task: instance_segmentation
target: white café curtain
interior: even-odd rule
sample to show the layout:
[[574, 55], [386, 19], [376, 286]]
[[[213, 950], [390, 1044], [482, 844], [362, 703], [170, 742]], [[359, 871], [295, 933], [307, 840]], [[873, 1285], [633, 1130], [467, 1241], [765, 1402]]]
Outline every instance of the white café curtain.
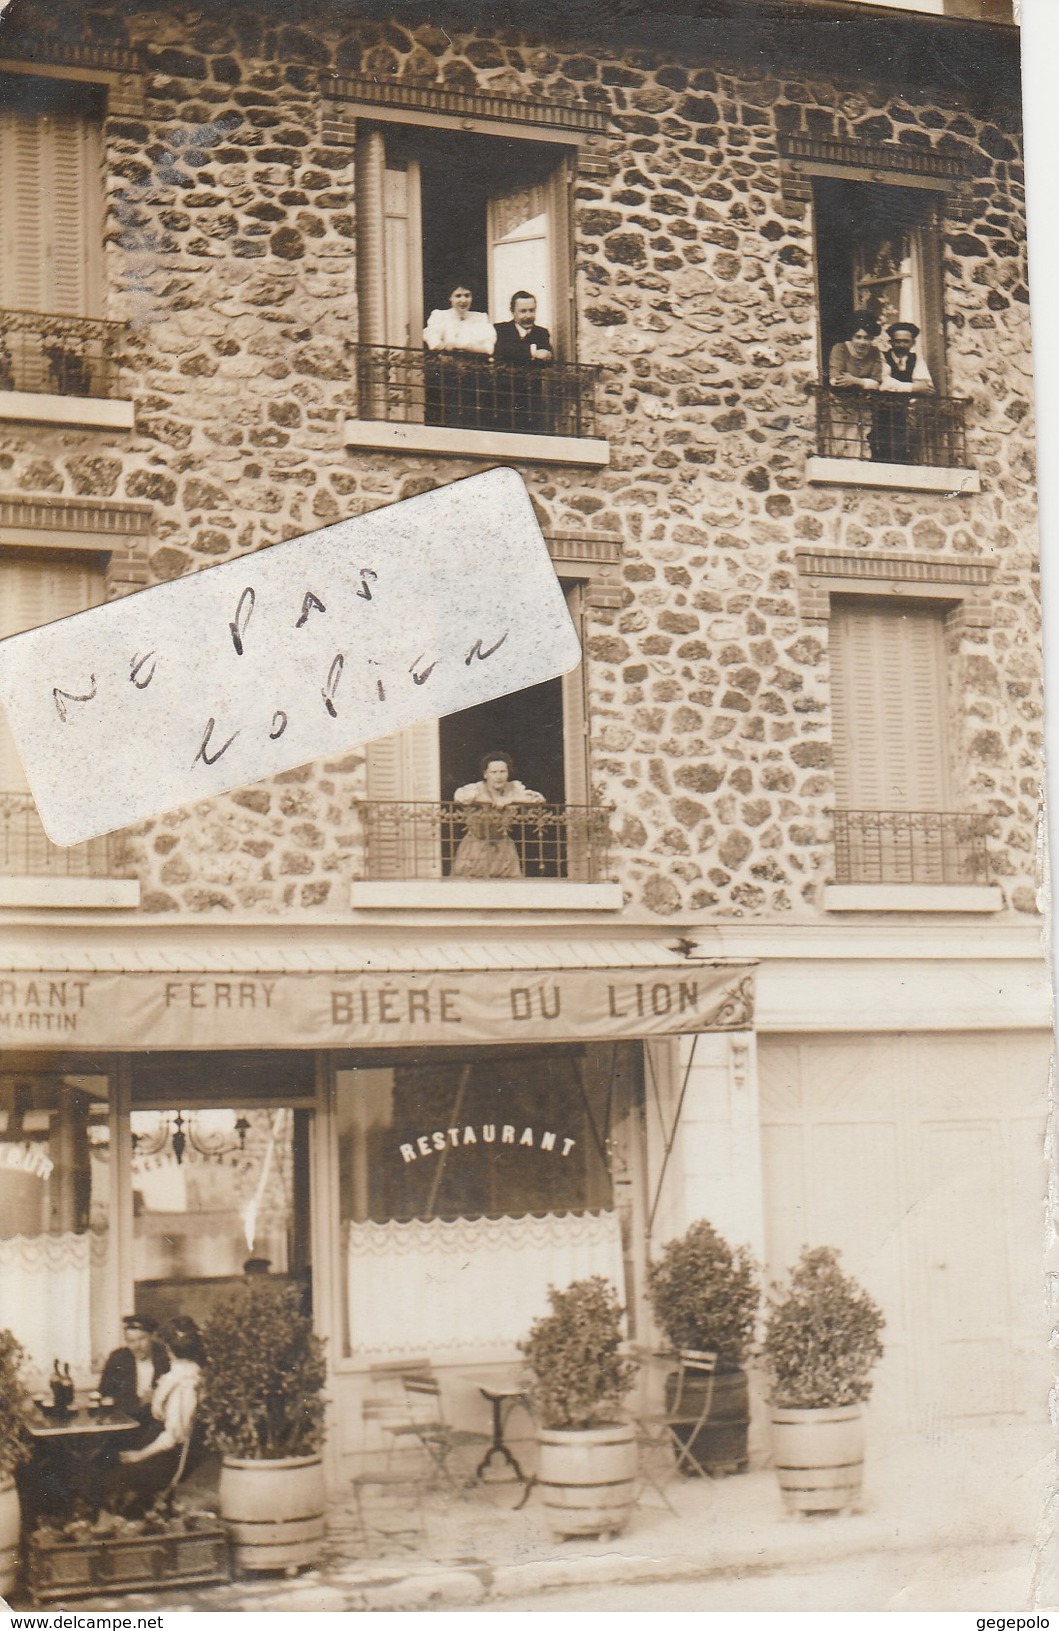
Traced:
[[608, 1210], [516, 1217], [349, 1224], [347, 1250], [350, 1353], [356, 1356], [378, 1356], [414, 1352], [442, 1353], [449, 1350], [512, 1344], [526, 1334], [533, 1319], [548, 1311], [548, 1286], [564, 1289], [571, 1281], [598, 1274], [611, 1281], [621, 1296], [624, 1283], [622, 1244], [618, 1214]]
[[31, 1236], [21, 1235], [0, 1239], [0, 1287], [2, 1291], [1, 1325], [8, 1327], [27, 1352], [31, 1367], [46, 1379], [56, 1358], [69, 1365], [77, 1381], [88, 1377], [92, 1370], [91, 1296], [92, 1238], [89, 1232]]

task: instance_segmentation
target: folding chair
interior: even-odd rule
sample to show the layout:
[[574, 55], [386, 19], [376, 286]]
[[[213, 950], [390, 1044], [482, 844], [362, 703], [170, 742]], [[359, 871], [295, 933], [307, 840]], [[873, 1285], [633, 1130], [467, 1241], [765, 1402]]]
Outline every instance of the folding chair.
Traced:
[[651, 1487], [669, 1511], [678, 1515], [664, 1488], [676, 1473], [672, 1441], [665, 1409], [663, 1393], [664, 1376], [671, 1370], [670, 1357], [652, 1353], [642, 1348], [631, 1347], [628, 1352], [639, 1371], [635, 1401], [626, 1411], [635, 1426], [638, 1452], [638, 1477], [640, 1484]]
[[460, 1477], [455, 1467], [450, 1465], [450, 1458], [460, 1450], [472, 1448], [478, 1451], [492, 1443], [491, 1434], [477, 1430], [453, 1427], [445, 1420], [440, 1385], [431, 1368], [427, 1367], [405, 1371], [402, 1378], [405, 1395], [409, 1406], [409, 1430], [417, 1436], [427, 1452], [433, 1467], [432, 1485], [442, 1482], [453, 1491], [474, 1487], [474, 1476], [470, 1472]]
[[[705, 1427], [711, 1411], [718, 1355], [714, 1352], [686, 1350], [679, 1354], [675, 1392], [667, 1411], [668, 1426], [676, 1457], [677, 1469], [689, 1476], [702, 1477], [711, 1476], [709, 1469], [696, 1453], [697, 1435]], [[696, 1389], [695, 1383], [703, 1383], [702, 1389]]]
[[[425, 1467], [418, 1443], [410, 1457], [404, 1448], [415, 1428], [409, 1423], [399, 1373], [392, 1367], [372, 1368], [372, 1378], [384, 1384], [384, 1392], [364, 1398], [361, 1415], [370, 1436], [382, 1437], [385, 1449], [367, 1452], [384, 1455], [383, 1464], [364, 1468], [350, 1479], [361, 1537], [366, 1542], [371, 1535], [411, 1549], [426, 1532], [422, 1501]], [[396, 1382], [398, 1391], [385, 1387]]]

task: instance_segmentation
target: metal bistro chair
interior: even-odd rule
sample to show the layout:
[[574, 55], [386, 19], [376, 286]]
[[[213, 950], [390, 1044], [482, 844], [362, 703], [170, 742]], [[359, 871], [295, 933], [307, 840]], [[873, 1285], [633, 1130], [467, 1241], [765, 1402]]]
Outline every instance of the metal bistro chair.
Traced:
[[[717, 1358], [714, 1352], [686, 1350], [677, 1355], [651, 1353], [635, 1349], [631, 1355], [641, 1368], [641, 1401], [634, 1412], [641, 1478], [655, 1490], [670, 1511], [675, 1511], [664, 1488], [679, 1472], [694, 1477], [709, 1477], [709, 1469], [696, 1453], [697, 1434], [705, 1427], [712, 1407]], [[668, 1403], [662, 1390], [666, 1379], [672, 1376], [675, 1364], [675, 1381]], [[700, 1390], [695, 1383], [705, 1383]]]
[[456, 1466], [449, 1463], [460, 1450], [469, 1449], [480, 1451], [492, 1443], [491, 1435], [480, 1430], [453, 1427], [445, 1419], [439, 1383], [430, 1366], [406, 1371], [401, 1378], [409, 1408], [409, 1425], [406, 1431], [411, 1431], [419, 1438], [432, 1463], [433, 1475], [430, 1482], [433, 1487], [440, 1483], [453, 1491], [465, 1491], [475, 1486], [474, 1474], [469, 1472], [461, 1476]]
[[409, 1419], [408, 1403], [403, 1384], [404, 1363], [372, 1366], [369, 1373], [373, 1391], [362, 1400], [361, 1415], [369, 1435], [382, 1440], [384, 1448], [370, 1453], [383, 1455], [382, 1464], [365, 1467], [351, 1479], [361, 1537], [366, 1541], [371, 1535], [413, 1550], [426, 1532], [422, 1495], [429, 1469], [425, 1463], [418, 1431], [420, 1424]]

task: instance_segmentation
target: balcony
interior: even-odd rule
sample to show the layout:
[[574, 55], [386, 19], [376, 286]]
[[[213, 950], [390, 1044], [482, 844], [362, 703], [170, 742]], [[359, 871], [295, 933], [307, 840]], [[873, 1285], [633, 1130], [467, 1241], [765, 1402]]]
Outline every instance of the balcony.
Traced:
[[809, 481], [961, 492], [979, 492], [978, 472], [968, 467], [966, 428], [966, 399], [928, 393], [920, 395], [844, 389], [819, 384], [812, 388], [815, 399], [815, 456], [809, 459]]
[[0, 310], [0, 418], [126, 429], [132, 426], [131, 403], [118, 400], [118, 351], [125, 332], [124, 323], [27, 311]]
[[365, 879], [353, 884], [353, 906], [424, 907], [518, 907], [530, 905], [568, 909], [621, 909], [621, 888], [609, 881], [611, 807], [544, 804], [492, 810], [450, 803], [368, 801], [360, 806], [365, 838]]
[[0, 793], [0, 906], [123, 906], [139, 904], [139, 882], [122, 876], [128, 867], [120, 835], [110, 835], [75, 846], [61, 847], [50, 842], [39, 819], [32, 796], [25, 792]]
[[834, 810], [835, 883], [825, 890], [825, 906], [830, 910], [997, 910], [1002, 903], [999, 890], [991, 886], [986, 838], [990, 817], [979, 813], [917, 811]]
[[417, 349], [351, 344], [357, 395], [356, 417], [346, 422], [346, 445], [365, 448], [507, 456], [536, 462], [605, 465], [610, 459], [606, 443], [598, 439], [596, 397], [599, 367], [556, 362], [535, 367], [493, 362], [492, 358], [459, 356]]

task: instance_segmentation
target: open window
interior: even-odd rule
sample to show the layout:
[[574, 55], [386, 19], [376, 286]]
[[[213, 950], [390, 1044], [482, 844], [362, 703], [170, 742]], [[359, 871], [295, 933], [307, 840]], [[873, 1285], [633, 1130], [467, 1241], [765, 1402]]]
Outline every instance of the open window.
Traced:
[[452, 285], [462, 280], [472, 289], [474, 309], [486, 310], [494, 322], [508, 319], [511, 295], [521, 287], [536, 295], [538, 322], [550, 329], [559, 358], [571, 360], [568, 159], [554, 145], [507, 138], [367, 125], [359, 129], [356, 161], [360, 314], [360, 340], [366, 344], [419, 348], [429, 310], [447, 307]]
[[919, 342], [937, 390], [945, 390], [945, 369], [938, 195], [928, 189], [819, 177], [813, 183], [820, 317], [821, 379], [826, 380], [830, 347], [847, 337], [845, 330], [852, 312], [873, 312], [883, 328], [899, 319], [915, 323], [921, 332]]
[[[372, 742], [367, 753], [367, 876], [373, 880], [473, 876], [591, 879], [604, 874], [604, 814], [590, 805], [587, 757], [588, 729], [582, 665], [569, 674]], [[514, 847], [517, 864], [504, 873], [469, 873], [459, 859], [461, 846], [474, 822], [467, 819], [472, 806], [454, 801], [457, 790], [480, 781], [482, 759], [503, 752], [514, 760], [513, 777], [545, 801], [511, 807], [504, 811], [502, 839]], [[575, 621], [580, 618], [580, 588], [566, 591]]]

